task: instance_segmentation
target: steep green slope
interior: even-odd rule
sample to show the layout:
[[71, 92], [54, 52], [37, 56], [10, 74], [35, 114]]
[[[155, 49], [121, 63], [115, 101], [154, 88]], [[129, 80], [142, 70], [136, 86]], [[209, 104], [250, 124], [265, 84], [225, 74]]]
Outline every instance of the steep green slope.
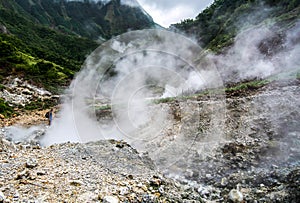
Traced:
[[58, 91], [61, 86], [66, 86], [80, 68], [86, 56], [96, 48], [100, 44], [94, 39], [105, 38], [109, 38], [115, 35], [125, 32], [129, 29], [139, 29], [152, 27], [154, 24], [151, 18], [142, 12], [141, 8], [121, 5], [120, 1], [114, 0], [105, 5], [100, 2], [86, 1], [80, 2], [74, 1], [68, 2], [64, 0], [0, 0], [0, 45], [1, 49], [0, 62], [0, 82], [4, 78], [10, 75], [17, 75], [31, 81], [37, 85], [42, 86], [51, 91]]
[[[20, 74], [27, 79], [31, 79], [37, 83], [42, 83], [47, 89], [52, 90], [48, 87], [57, 87], [62, 85], [66, 85], [73, 76], [75, 72], [79, 70], [85, 58], [85, 55], [89, 53], [99, 45], [95, 41], [73, 35], [67, 35], [38, 24], [34, 24], [17, 13], [6, 9], [0, 9], [0, 17], [6, 19], [6, 23], [0, 22], [6, 27], [10, 34], [0, 33], [1, 53], [0, 61], [1, 69], [1, 75], [5, 76], [17, 73]], [[52, 77], [47, 77], [50, 75], [43, 73], [49, 73]], [[63, 77], [55, 77], [60, 75]], [[59, 67], [60, 71], [56, 68]]]
[[237, 33], [237, 32], [250, 26], [262, 23], [272, 24], [273, 28], [276, 26], [282, 28], [276, 32], [284, 31], [294, 25], [300, 17], [300, 0], [267, 0], [263, 1], [257, 0], [215, 0], [213, 4], [197, 16], [195, 20], [189, 19], [185, 20], [180, 23], [172, 25], [173, 27], [196, 37], [203, 47], [210, 49], [216, 52], [229, 45], [232, 44], [233, 40]]

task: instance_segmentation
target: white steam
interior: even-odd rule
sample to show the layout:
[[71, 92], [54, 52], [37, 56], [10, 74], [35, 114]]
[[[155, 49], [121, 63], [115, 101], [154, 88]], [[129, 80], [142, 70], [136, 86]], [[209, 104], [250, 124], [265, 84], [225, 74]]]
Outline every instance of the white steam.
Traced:
[[[131, 140], [134, 132], [150, 126], [158, 132], [163, 128], [166, 112], [155, 110], [150, 108], [153, 98], [175, 97], [184, 94], [188, 94], [207, 89], [222, 87], [223, 81], [233, 82], [257, 78], [264, 78], [283, 71], [292, 71], [299, 70], [299, 60], [300, 53], [299, 42], [300, 22], [284, 36], [280, 36], [280, 43], [275, 44], [271, 41], [279, 37], [271, 30], [262, 26], [246, 30], [238, 35], [232, 48], [224, 54], [220, 55], [206, 54], [200, 61], [199, 57], [202, 50], [193, 42], [180, 35], [170, 32], [159, 30], [148, 30], [131, 32], [120, 36], [104, 44], [88, 57], [82, 70], [73, 81], [69, 91], [73, 96], [64, 105], [59, 119], [55, 120], [47, 135], [42, 141], [45, 145], [69, 141], [76, 142], [83, 142], [108, 138]], [[111, 106], [113, 114], [113, 123], [107, 123], [101, 126], [96, 120], [95, 111], [107, 104]], [[266, 40], [271, 40], [270, 44], [264, 45]], [[219, 72], [222, 76], [223, 80], [219, 76]], [[141, 138], [133, 138], [138, 140]], [[218, 70], [215, 69], [215, 64]]]
[[[284, 35], [274, 33], [272, 29], [262, 26], [258, 26], [245, 30], [238, 34], [233, 45], [226, 53], [219, 55], [204, 52], [197, 44], [181, 35], [163, 30], [147, 30], [130, 32], [119, 36], [103, 44], [88, 57], [82, 69], [75, 78], [67, 92], [69, 98], [65, 101], [59, 118], [55, 119], [47, 134], [40, 142], [44, 145], [65, 142], [86, 142], [104, 139], [113, 139], [124, 140], [139, 150], [146, 150], [161, 168], [181, 172], [186, 169], [188, 165], [192, 165], [193, 156], [209, 156], [221, 142], [226, 141], [224, 135], [226, 130], [233, 130], [225, 122], [225, 103], [223, 82], [228, 83], [254, 79], [262, 79], [284, 72], [297, 72], [300, 68], [299, 60], [300, 52], [299, 40], [300, 22], [295, 27]], [[194, 100], [187, 102], [175, 101], [171, 104], [153, 104], [158, 100], [164, 98], [181, 96], [186, 94], [190, 95], [208, 89], [219, 89], [208, 96], [209, 101], [198, 101]]]
[[43, 126], [33, 126], [28, 128], [20, 126], [12, 126], [8, 127], [1, 129], [0, 135], [3, 135], [3, 137], [16, 143], [37, 142], [37, 139], [42, 136], [45, 131], [45, 127]]
[[297, 23], [295, 27], [292, 29], [284, 36], [274, 33], [274, 30], [262, 26], [249, 29], [242, 32], [236, 37], [233, 47], [224, 54], [223, 55], [213, 56], [215, 62], [216, 62], [218, 69], [222, 74], [225, 82], [238, 82], [251, 79], [262, 79], [284, 71], [293, 71], [299, 69], [299, 57], [300, 55], [299, 34], [300, 23]]
[[[108, 138], [113, 138], [124, 139], [130, 142], [139, 142], [146, 137], [149, 139], [156, 136], [164, 128], [164, 124], [166, 113], [160, 109], [151, 107], [154, 98], [158, 99], [162, 97], [172, 96], [173, 97], [188, 93], [193, 93], [202, 89], [222, 87], [222, 82], [211, 60], [207, 59], [200, 63], [195, 63], [202, 49], [196, 44], [183, 36], [171, 32], [159, 30], [147, 30], [143, 31], [135, 31], [120, 36], [104, 44], [88, 57], [82, 70], [72, 83], [68, 92], [72, 94], [71, 99], [66, 101], [61, 112], [61, 117], [55, 120], [47, 135], [41, 142], [46, 145], [68, 141], [77, 142], [85, 142]], [[99, 124], [94, 112], [106, 105], [108, 100], [111, 107], [113, 115], [113, 122], [104, 124]], [[151, 129], [147, 134], [142, 137], [131, 136], [144, 128]]]

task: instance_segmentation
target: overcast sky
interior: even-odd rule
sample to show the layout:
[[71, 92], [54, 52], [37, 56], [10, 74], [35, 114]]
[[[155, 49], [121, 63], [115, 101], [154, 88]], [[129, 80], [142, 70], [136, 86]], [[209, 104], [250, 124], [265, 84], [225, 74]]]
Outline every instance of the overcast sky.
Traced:
[[194, 18], [204, 9], [211, 4], [214, 0], [137, 0], [147, 13], [152, 16], [153, 20], [157, 23], [165, 27], [169, 27], [170, 24], [174, 23], [178, 23], [182, 20], [189, 18]]

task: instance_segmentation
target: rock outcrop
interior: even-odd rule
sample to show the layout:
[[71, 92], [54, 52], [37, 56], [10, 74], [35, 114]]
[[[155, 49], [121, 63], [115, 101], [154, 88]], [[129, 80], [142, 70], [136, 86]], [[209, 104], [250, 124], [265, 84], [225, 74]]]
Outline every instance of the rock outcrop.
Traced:
[[3, 98], [5, 101], [14, 106], [20, 106], [25, 107], [26, 105], [31, 103], [35, 101], [39, 101], [52, 102], [57, 103], [59, 96], [55, 95], [52, 95], [50, 92], [43, 89], [30, 84], [29, 83], [18, 78], [13, 78], [11, 77], [6, 79], [4, 86], [0, 92], [0, 98]]

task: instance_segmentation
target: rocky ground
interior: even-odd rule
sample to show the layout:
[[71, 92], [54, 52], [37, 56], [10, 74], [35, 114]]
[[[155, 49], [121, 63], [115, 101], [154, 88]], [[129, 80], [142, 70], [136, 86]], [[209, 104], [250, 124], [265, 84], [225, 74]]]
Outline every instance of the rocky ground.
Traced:
[[[0, 202], [145, 202], [285, 202], [298, 203], [300, 198], [300, 152], [299, 148], [300, 132], [299, 122], [300, 118], [300, 80], [290, 80], [271, 83], [259, 88], [230, 92], [225, 93], [226, 98], [210, 98], [204, 95], [186, 99], [180, 99], [158, 104], [152, 108], [158, 107], [167, 113], [168, 118], [159, 136], [150, 137], [144, 129], [137, 133], [148, 138], [142, 147], [133, 141], [128, 139], [129, 145], [124, 142], [111, 140], [94, 142], [83, 144], [75, 144], [69, 143], [47, 147], [41, 147], [35, 144], [13, 143], [2, 137], [0, 147]], [[111, 112], [106, 109], [98, 114], [100, 123], [102, 115], [105, 122], [111, 118]], [[37, 119], [45, 113], [41, 111], [36, 117]], [[130, 146], [137, 146], [138, 151]]]
[[[282, 80], [270, 83], [261, 87], [226, 92], [225, 98], [211, 95], [200, 95], [186, 99], [184, 98], [158, 104], [158, 108], [166, 112], [167, 118], [158, 136], [149, 134], [147, 130], [137, 131], [134, 137], [139, 137], [144, 143], [138, 143], [134, 140], [128, 141], [141, 150], [145, 150], [163, 173], [183, 184], [189, 185], [195, 188], [205, 202], [297, 202], [300, 198], [300, 173], [300, 152], [299, 148], [300, 134], [299, 122], [300, 118], [300, 84], [299, 80]], [[108, 120], [108, 111], [104, 110], [98, 114]]]
[[[247, 89], [238, 93], [234, 92], [226, 95], [226, 115], [223, 123], [221, 122], [217, 123], [223, 131], [223, 140], [213, 136], [210, 129], [203, 129], [199, 136], [195, 136], [195, 148], [191, 147], [187, 155], [183, 156], [183, 160], [190, 160], [178, 165], [178, 168], [184, 168], [179, 179], [184, 183], [195, 181], [202, 198], [208, 200], [220, 202], [298, 202], [300, 198], [300, 149], [299, 151], [300, 131], [299, 123], [300, 117], [300, 85], [299, 80], [287, 81], [283, 81], [273, 82], [263, 87], [256, 89]], [[212, 118], [205, 118], [202, 112], [199, 120], [200, 126], [207, 126], [212, 125], [210, 119]], [[201, 98], [199, 104], [209, 110], [201, 110], [204, 112], [210, 112], [211, 104], [206, 105]], [[180, 134], [188, 135], [192, 128], [184, 129], [182, 126]], [[209, 146], [206, 149], [203, 145]], [[181, 118], [185, 119], [186, 115]], [[183, 103], [181, 106], [187, 105]]]
[[15, 145], [2, 139], [0, 146], [1, 159], [0, 160], [0, 202], [112, 202], [201, 202], [200, 196], [192, 187], [184, 187], [176, 182], [162, 176], [157, 170], [153, 162], [146, 156], [140, 154], [126, 143], [114, 141], [102, 141], [85, 144], [70, 144], [70, 143], [43, 148], [36, 146]]
[[[224, 122], [224, 139], [217, 144], [203, 143], [216, 149], [208, 150], [204, 148], [199, 154], [199, 145], [195, 144], [196, 149], [191, 148], [189, 155], [183, 158], [190, 161], [181, 166], [184, 170], [181, 179], [185, 182], [195, 181], [204, 185], [199, 191], [203, 199], [223, 202], [298, 202], [300, 198], [300, 152], [299, 148], [300, 132], [299, 122], [300, 118], [300, 105], [299, 101], [300, 95], [300, 85], [299, 80], [274, 82], [261, 88], [254, 90], [247, 90], [243, 91], [238, 94], [227, 95], [226, 102], [226, 116]], [[201, 134], [204, 138], [195, 139], [195, 142], [202, 142], [205, 137], [213, 135], [205, 130]], [[202, 126], [206, 126], [210, 123], [202, 117], [201, 122]], [[201, 152], [209, 152], [208, 156], [201, 156]]]
[[46, 117], [45, 116], [46, 112], [47, 112], [51, 109], [43, 109], [45, 110], [41, 110], [27, 111], [23, 112], [18, 115], [16, 115], [11, 118], [3, 118], [5, 117], [0, 118], [0, 127], [10, 126], [14, 125], [25, 126], [30, 127], [28, 126], [39, 125], [46, 125], [48, 122]]
[[39, 88], [29, 83], [18, 78], [7, 77], [1, 86], [0, 93], [0, 97], [11, 106], [13, 107], [14, 113], [11, 118], [5, 118], [5, 116], [0, 114], [0, 127], [15, 125], [28, 126], [36, 125], [40, 124], [44, 124], [47, 120], [44, 115], [48, 111], [50, 107], [58, 103], [59, 96], [53, 95], [49, 92], [41, 88]]

